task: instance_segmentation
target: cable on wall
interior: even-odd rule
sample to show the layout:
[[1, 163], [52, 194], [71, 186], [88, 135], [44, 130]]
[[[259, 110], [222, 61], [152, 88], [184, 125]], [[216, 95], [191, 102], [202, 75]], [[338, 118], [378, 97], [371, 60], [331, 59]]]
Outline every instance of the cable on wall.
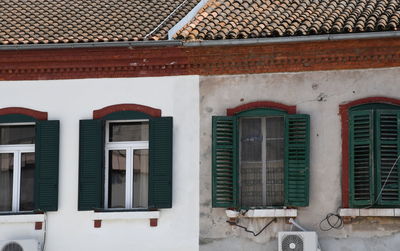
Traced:
[[337, 213], [329, 213], [324, 219], [320, 221], [319, 226], [320, 230], [324, 231], [328, 231], [334, 229], [341, 229], [344, 227], [344, 223], [342, 217]]
[[[329, 213], [325, 218], [320, 221], [319, 228], [323, 231], [328, 231], [334, 229], [341, 229], [344, 227], [344, 223], [342, 218], [339, 214], [338, 212], [336, 213]], [[392, 172], [394, 168], [398, 162], [400, 158], [400, 155], [398, 155], [390, 170], [380, 191], [374, 202], [370, 205], [366, 207], [362, 208], [363, 209], [367, 209], [373, 207], [378, 201], [381, 196], [383, 191]]]
[[248, 229], [248, 228], [238, 224], [235, 222], [227, 221], [225, 221], [231, 225], [233, 225], [243, 229], [247, 232], [253, 234], [254, 237], [255, 235], [255, 237], [262, 233], [268, 226], [272, 224], [272, 222], [276, 222], [277, 220], [277, 218], [275, 218], [273, 219], [264, 226], [260, 231], [256, 233], [253, 231]]
[[399, 154], [395, 161], [390, 170], [380, 191], [376, 199], [371, 205], [364, 208], [362, 209], [367, 209], [372, 207], [373, 206], [377, 203], [379, 199], [382, 194], [383, 190], [384, 189], [391, 174], [393, 170], [400, 158], [400, 156]]

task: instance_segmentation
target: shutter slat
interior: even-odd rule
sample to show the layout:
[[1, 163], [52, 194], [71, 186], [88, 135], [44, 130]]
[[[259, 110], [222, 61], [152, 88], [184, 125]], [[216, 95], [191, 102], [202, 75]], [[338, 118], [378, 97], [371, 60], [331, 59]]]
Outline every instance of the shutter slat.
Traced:
[[36, 134], [35, 157], [36, 164], [35, 171], [35, 199], [36, 209], [44, 211], [58, 211], [58, 203], [59, 157], [59, 121], [38, 121], [36, 124]]
[[213, 207], [231, 208], [236, 207], [237, 203], [237, 153], [236, 130], [237, 126], [235, 117], [217, 116], [213, 118], [212, 127], [213, 131], [212, 158], [212, 170], [213, 168], [212, 181], [213, 190], [212, 193], [212, 201]]
[[357, 207], [370, 205], [374, 199], [374, 187], [373, 160], [373, 114], [372, 110], [368, 110], [364, 111], [352, 111], [350, 115], [350, 207]]
[[287, 115], [285, 129], [285, 204], [287, 206], [308, 206], [309, 202], [309, 157], [310, 135], [310, 119], [309, 115], [301, 114], [296, 114], [292, 115]]
[[104, 194], [103, 195], [104, 185], [104, 143], [103, 122], [100, 120], [80, 120], [80, 127], [79, 150], [79, 182], [78, 205], [78, 210], [92, 210], [96, 208], [104, 208], [103, 200]]
[[[377, 197], [382, 189], [377, 202], [381, 205], [391, 206], [400, 204], [400, 194], [399, 190], [400, 188], [399, 165], [393, 166], [396, 160], [398, 156], [400, 147], [398, 133], [400, 129], [399, 123], [400, 119], [400, 112], [392, 110], [377, 110], [376, 115], [377, 123], [378, 127], [377, 132], [377, 144], [376, 148], [377, 156]], [[387, 179], [386, 185], [384, 186], [386, 179]], [[389, 171], [393, 168], [391, 173]], [[389, 172], [390, 176], [388, 178]]]
[[149, 146], [149, 209], [168, 208], [172, 208], [172, 163], [173, 141], [173, 117], [161, 117], [159, 118], [151, 118], [150, 121]]

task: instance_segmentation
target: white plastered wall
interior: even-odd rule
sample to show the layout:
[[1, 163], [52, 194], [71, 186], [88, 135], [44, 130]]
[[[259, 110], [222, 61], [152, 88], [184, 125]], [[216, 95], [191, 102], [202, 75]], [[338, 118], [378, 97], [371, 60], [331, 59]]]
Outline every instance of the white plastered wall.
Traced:
[[[226, 223], [227, 217], [224, 209], [211, 209], [211, 117], [218, 115], [226, 115], [226, 109], [235, 107], [247, 103], [257, 101], [272, 101], [297, 106], [298, 113], [311, 114], [311, 167], [310, 190], [310, 207], [298, 209], [297, 221], [307, 229], [318, 232], [323, 251], [362, 251], [369, 250], [390, 251], [399, 249], [400, 241], [400, 219], [388, 217], [370, 217], [358, 218], [340, 230], [333, 230], [326, 232], [319, 230], [319, 222], [329, 213], [335, 213], [341, 202], [341, 122], [339, 114], [339, 104], [371, 96], [382, 96], [400, 99], [400, 68], [388, 68], [386, 69], [375, 69], [265, 74], [221, 76], [200, 77], [200, 138], [200, 159], [201, 163], [200, 170], [200, 250], [224, 250], [239, 251], [250, 250], [254, 251], [263, 250], [273, 251], [278, 250], [277, 239], [277, 232], [290, 230], [291, 226], [282, 217], [277, 223], [273, 223], [263, 233], [256, 237], [240, 228], [230, 226]], [[256, 232], [263, 228], [271, 218], [241, 219], [239, 223]]]
[[[46, 251], [127, 250], [169, 250], [177, 251], [198, 250], [199, 228], [199, 94], [198, 86], [200, 80], [196, 75], [179, 77], [101, 79], [64, 80], [44, 81], [0, 81], [0, 108], [9, 107], [23, 107], [48, 112], [49, 120], [60, 120], [59, 211], [47, 213]], [[108, 220], [102, 222], [102, 228], [94, 228], [92, 218], [93, 212], [77, 211], [78, 189], [79, 119], [91, 119], [93, 110], [120, 103], [134, 103], [148, 106], [162, 110], [162, 116], [172, 116], [174, 121], [173, 136], [174, 145], [173, 154], [173, 209], [161, 209], [157, 227], [150, 227], [149, 219]], [[36, 239], [43, 242], [44, 230], [34, 230], [34, 223], [0, 223], [0, 240], [15, 239]]]

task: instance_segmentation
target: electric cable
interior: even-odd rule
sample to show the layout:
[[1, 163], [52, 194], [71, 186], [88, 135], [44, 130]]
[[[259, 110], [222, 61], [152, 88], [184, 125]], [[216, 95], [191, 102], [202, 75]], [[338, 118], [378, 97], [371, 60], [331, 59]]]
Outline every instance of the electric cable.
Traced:
[[389, 178], [393, 170], [400, 158], [400, 156], [399, 154], [395, 161], [390, 170], [380, 191], [377, 197], [374, 202], [370, 205], [362, 209], [367, 209], [372, 207], [373, 206], [377, 203], [379, 199], [382, 194], [383, 190], [386, 185]]
[[277, 218], [272, 219], [270, 222], [269, 222], [257, 233], [253, 232], [255, 231], [250, 230], [246, 227], [240, 225], [234, 222], [226, 221], [226, 222], [230, 224], [238, 227], [243, 229], [247, 232], [253, 234], [255, 237], [262, 233], [268, 226], [272, 224], [272, 222], [276, 222], [277, 220]]
[[[338, 214], [340, 213], [329, 213], [324, 219], [320, 221], [319, 226], [319, 228], [323, 231], [328, 231], [334, 229], [341, 229], [344, 227], [344, 223], [342, 217]], [[327, 223], [324, 223], [325, 222]]]
[[[336, 213], [329, 213], [324, 219], [320, 221], [319, 228], [323, 231], [328, 231], [334, 229], [341, 229], [344, 227], [344, 223], [342, 218], [339, 214], [338, 212]], [[366, 209], [370, 208], [376, 204], [381, 196], [384, 189], [393, 170], [400, 158], [399, 154], [386, 177], [378, 195], [375, 200], [372, 204], [366, 207], [365, 207], [361, 209]]]

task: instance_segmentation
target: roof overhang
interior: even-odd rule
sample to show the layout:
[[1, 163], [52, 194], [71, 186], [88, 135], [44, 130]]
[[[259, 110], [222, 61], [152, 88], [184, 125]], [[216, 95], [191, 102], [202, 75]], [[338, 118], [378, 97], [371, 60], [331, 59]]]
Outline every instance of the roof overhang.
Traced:
[[67, 44], [60, 47], [47, 45], [28, 48], [19, 46], [5, 48], [1, 45], [0, 56], [0, 80], [35, 80], [58, 79], [101, 78], [194, 75], [247, 74], [274, 72], [287, 72], [392, 67], [400, 67], [400, 32], [383, 32], [379, 33], [361, 33], [350, 36], [340, 35], [334, 35], [299, 37], [295, 39], [277, 38], [260, 39], [207, 41], [197, 42], [165, 41], [134, 42], [128, 43], [109, 43], [102, 46], [87, 44], [83, 47], [72, 44]]

